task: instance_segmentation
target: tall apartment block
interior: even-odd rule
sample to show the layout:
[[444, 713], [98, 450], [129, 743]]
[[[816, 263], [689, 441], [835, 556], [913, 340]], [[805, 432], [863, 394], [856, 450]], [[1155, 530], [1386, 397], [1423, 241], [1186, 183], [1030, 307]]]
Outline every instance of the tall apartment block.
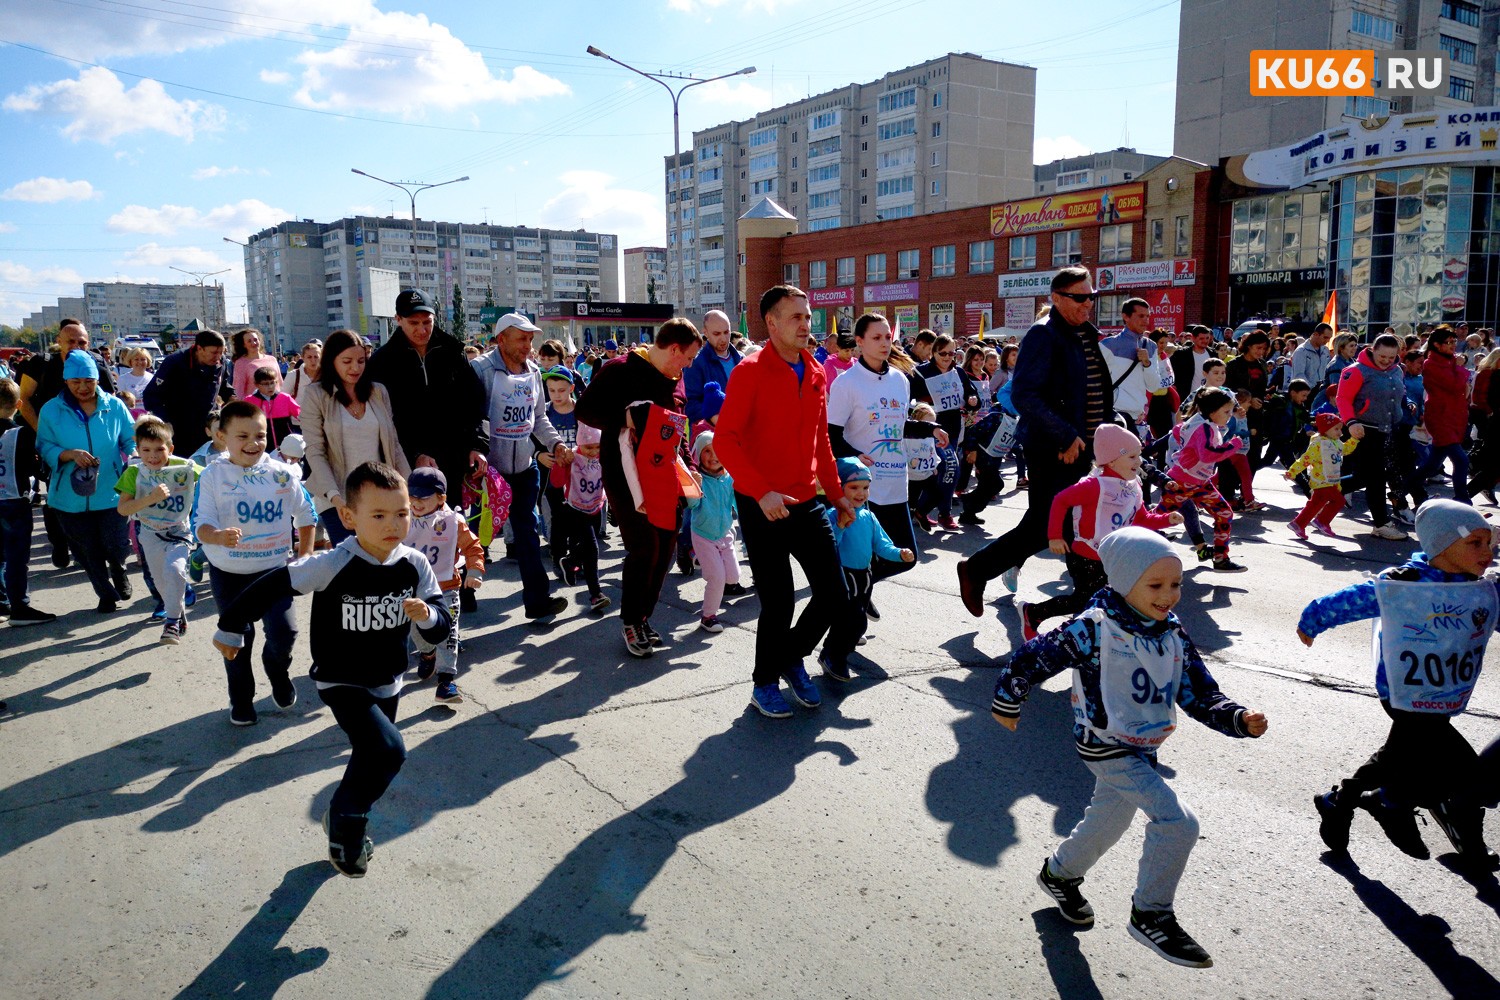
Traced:
[[623, 257], [625, 301], [636, 303], [667, 303], [671, 300], [666, 286], [667, 263], [667, 252], [665, 247], [637, 247], [625, 249]]
[[226, 321], [224, 288], [219, 284], [170, 284], [102, 281], [84, 283], [82, 297], [60, 298], [57, 307], [46, 307], [28, 317], [24, 325], [35, 330], [56, 326], [63, 317], [75, 317], [87, 323], [95, 342], [107, 342], [119, 336], [144, 335], [174, 339], [172, 335], [196, 318], [203, 326], [222, 330]]
[[665, 298], [692, 319], [715, 307], [732, 313], [752, 304], [758, 290], [737, 288], [737, 219], [767, 195], [796, 216], [804, 233], [1028, 197], [1034, 189], [1032, 161], [1035, 108], [1035, 69], [959, 52], [888, 74], [872, 83], [852, 85], [694, 133], [691, 149], [665, 160], [668, 254]]
[[286, 222], [251, 236], [244, 254], [250, 321], [275, 334], [273, 340], [290, 350], [333, 329], [348, 328], [373, 336], [381, 332], [371, 324], [370, 273], [373, 268], [398, 273], [401, 288], [421, 288], [439, 301], [441, 325], [452, 328], [453, 289], [461, 287], [466, 324], [474, 329], [487, 294], [506, 311], [514, 309], [537, 315], [543, 302], [613, 301], [619, 299], [619, 241], [614, 234], [482, 224], [468, 224], [360, 216], [323, 224], [309, 220]]
[[1139, 153], [1134, 148], [1120, 147], [1113, 150], [1057, 159], [1034, 167], [1035, 195], [1045, 195], [1133, 181], [1148, 170], [1164, 161], [1166, 157]]
[[[1180, 19], [1174, 154], [1200, 162], [1217, 165], [1219, 158], [1272, 148], [1344, 123], [1393, 114], [1485, 106], [1495, 103], [1497, 26], [1500, 12], [1486, 13], [1481, 3], [1460, 0], [1182, 0]], [[1255, 49], [1349, 49], [1441, 51], [1449, 58], [1443, 94], [1400, 97], [1394, 102], [1381, 98], [1251, 97], [1248, 56]]]

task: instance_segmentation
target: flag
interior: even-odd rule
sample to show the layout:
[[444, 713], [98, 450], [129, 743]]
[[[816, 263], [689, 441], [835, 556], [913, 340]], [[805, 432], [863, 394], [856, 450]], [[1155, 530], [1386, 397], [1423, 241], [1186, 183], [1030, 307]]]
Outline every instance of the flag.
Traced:
[[893, 333], [893, 344], [902, 345], [902, 337], [900, 323], [900, 314], [898, 312], [895, 318], [895, 323]]
[[1336, 307], [1336, 290], [1331, 292], [1322, 317], [1322, 322], [1330, 325], [1333, 329], [1333, 335], [1337, 336]]
[[748, 329], [747, 310], [741, 310], [739, 318], [739, 333], [747, 338], [749, 333]]
[[979, 323], [978, 340], [982, 343], [985, 339], [985, 314], [980, 311], [979, 318]]
[[836, 343], [838, 332], [836, 312], [830, 310], [828, 314], [831, 322], [831, 327], [829, 337]]

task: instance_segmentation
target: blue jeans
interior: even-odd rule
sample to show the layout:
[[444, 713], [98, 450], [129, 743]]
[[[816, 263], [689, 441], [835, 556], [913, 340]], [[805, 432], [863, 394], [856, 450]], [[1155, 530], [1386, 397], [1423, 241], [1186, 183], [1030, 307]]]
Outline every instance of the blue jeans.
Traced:
[[[261, 660], [267, 680], [279, 680], [288, 676], [292, 660], [292, 649], [298, 633], [290, 595], [273, 604], [261, 620], [266, 634]], [[245, 641], [233, 661], [224, 661], [231, 708], [249, 708], [255, 699], [255, 681], [251, 664], [255, 634], [255, 624], [248, 624], [244, 630]], [[221, 611], [233, 603], [260, 575], [235, 573], [222, 570], [210, 562], [209, 571], [215, 598]]]
[[[1440, 447], [1436, 446], [1431, 447], [1429, 459], [1416, 474], [1415, 483], [1416, 487], [1424, 487], [1427, 477], [1441, 470], [1443, 458], [1449, 459], [1451, 463], [1451, 479], [1454, 490], [1454, 499], [1460, 502], [1473, 505], [1467, 486], [1469, 471], [1469, 457], [1460, 441]], [[1500, 442], [1495, 442], [1496, 446], [1500, 446]]]
[[526, 616], [539, 616], [547, 613], [550, 594], [549, 579], [541, 560], [536, 508], [540, 486], [539, 469], [534, 465], [528, 469], [516, 474], [504, 476], [512, 491], [509, 521], [513, 535], [513, 550], [517, 557], [522, 582], [523, 602]]
[[1199, 823], [1194, 813], [1183, 803], [1151, 762], [1139, 755], [1084, 762], [1096, 778], [1096, 789], [1084, 816], [1054, 854], [1050, 863], [1054, 873], [1065, 878], [1081, 878], [1128, 830], [1137, 809], [1147, 814], [1144, 849], [1139, 865], [1134, 905], [1141, 910], [1172, 910], [1177, 888], [1199, 835]]
[[30, 501], [23, 499], [0, 500], [0, 562], [3, 566], [4, 601], [14, 606], [27, 604], [28, 571], [33, 525], [33, 515]]

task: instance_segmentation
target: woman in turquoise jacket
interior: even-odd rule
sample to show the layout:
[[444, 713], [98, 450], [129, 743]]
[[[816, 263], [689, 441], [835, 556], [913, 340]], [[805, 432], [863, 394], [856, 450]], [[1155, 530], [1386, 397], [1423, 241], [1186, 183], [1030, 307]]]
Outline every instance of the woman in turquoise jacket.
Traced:
[[114, 487], [134, 453], [133, 421], [123, 401], [98, 389], [98, 366], [87, 352], [74, 350], [66, 356], [63, 371], [66, 389], [44, 405], [38, 415], [37, 450], [52, 472], [46, 501], [55, 512], [99, 599], [98, 613], [111, 613], [133, 594], [125, 566], [129, 551], [126, 520], [117, 512]]

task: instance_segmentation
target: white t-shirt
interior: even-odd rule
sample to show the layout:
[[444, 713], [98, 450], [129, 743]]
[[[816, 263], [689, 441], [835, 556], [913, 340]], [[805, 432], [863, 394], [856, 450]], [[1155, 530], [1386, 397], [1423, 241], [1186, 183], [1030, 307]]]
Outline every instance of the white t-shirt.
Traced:
[[844, 440], [861, 454], [870, 456], [876, 462], [871, 469], [870, 502], [880, 504], [906, 503], [907, 497], [907, 458], [903, 443], [911, 386], [903, 373], [888, 367], [885, 375], [878, 375], [857, 360], [854, 365], [832, 383], [828, 397], [828, 423], [843, 427]]

